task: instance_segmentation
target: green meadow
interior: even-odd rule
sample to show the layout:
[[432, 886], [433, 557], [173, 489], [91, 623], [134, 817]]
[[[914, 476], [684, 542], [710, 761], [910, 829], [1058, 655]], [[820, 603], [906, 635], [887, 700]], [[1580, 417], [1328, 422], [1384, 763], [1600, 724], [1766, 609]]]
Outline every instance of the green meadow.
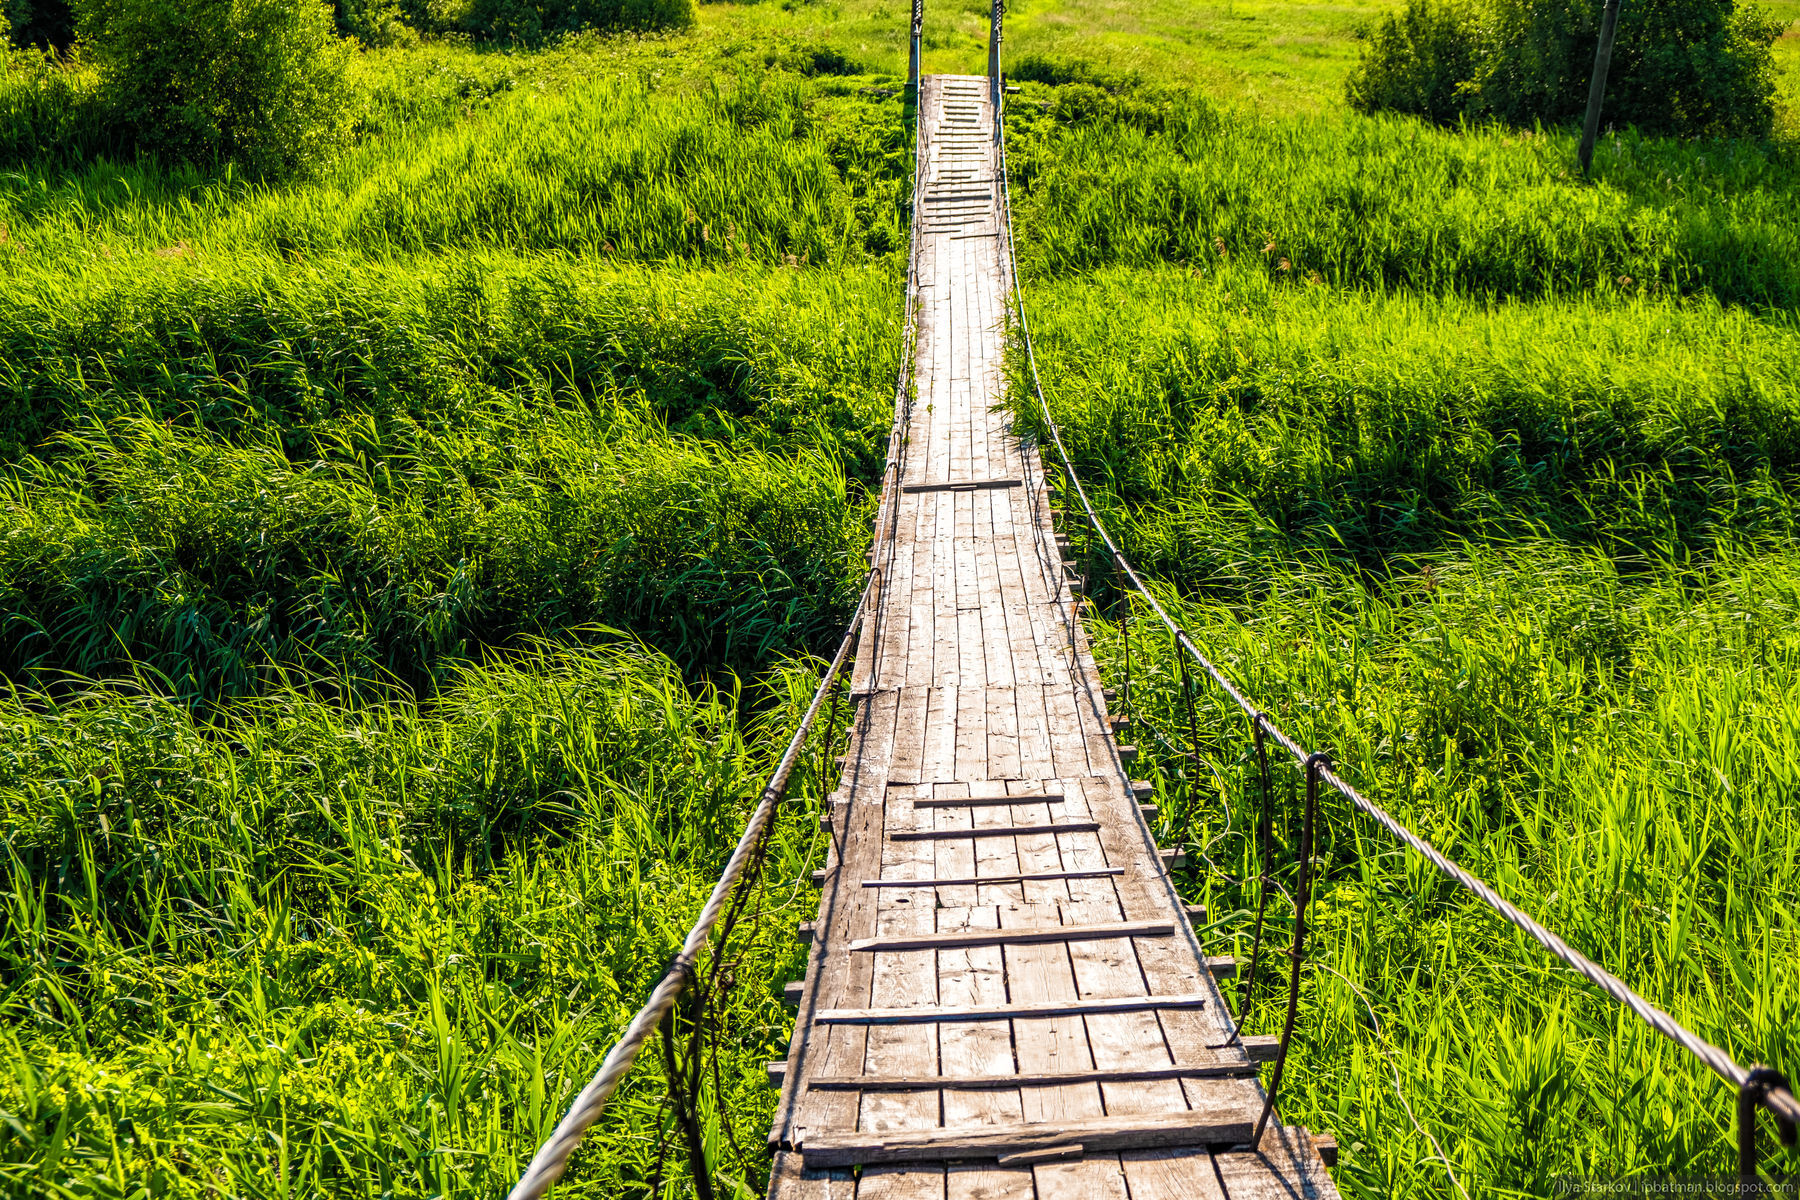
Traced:
[[[6, 163], [0, 177], [0, 1193], [65, 1197], [489, 1196], [504, 1193], [641, 1001], [696, 914], [856, 602], [899, 366], [911, 146], [900, 108], [907, 8], [890, 0], [705, 5], [688, 33], [575, 37], [531, 51], [433, 42], [356, 53], [357, 137], [328, 169], [286, 184], [151, 162]], [[1737, 1059], [1800, 1069], [1800, 715], [1791, 681], [1800, 659], [1800, 241], [1793, 115], [1770, 142], [1688, 142], [1610, 133], [1581, 181], [1569, 130], [1440, 129], [1346, 112], [1341, 87], [1377, 5], [1023, 0], [1009, 15], [1006, 56], [1021, 66], [1008, 120], [1023, 282], [1052, 410], [1109, 525], [1198, 641], [1264, 707], [1422, 833]], [[1556, 1177], [1725, 1171], [1731, 1162], [1731, 1096], [1705, 1073], [1339, 805], [1327, 805], [1313, 948], [1283, 1116], [1337, 1136], [1345, 1196], [1555, 1195]], [[1199, 689], [1197, 761], [1167, 639], [1091, 565], [1098, 654], [1129, 706], [1212, 951], [1246, 956], [1257, 891], [1254, 781], [1243, 722]], [[732, 957], [703, 1130], [723, 1195], [759, 1195], [767, 1178], [765, 1061], [784, 1052], [819, 839], [823, 738], [809, 745]], [[691, 1195], [655, 1063], [640, 1065], [557, 1195]], [[928, 7], [926, 70], [981, 71], [988, 11]], [[1278, 772], [1278, 887], [1293, 874], [1293, 774]], [[1775, 45], [1785, 97], [1800, 107], [1800, 26]], [[1255, 996], [1250, 1027], [1275, 1031], [1281, 987]], [[1019, 355], [1010, 402], [1037, 428]], [[1293, 910], [1270, 899], [1278, 943]]]

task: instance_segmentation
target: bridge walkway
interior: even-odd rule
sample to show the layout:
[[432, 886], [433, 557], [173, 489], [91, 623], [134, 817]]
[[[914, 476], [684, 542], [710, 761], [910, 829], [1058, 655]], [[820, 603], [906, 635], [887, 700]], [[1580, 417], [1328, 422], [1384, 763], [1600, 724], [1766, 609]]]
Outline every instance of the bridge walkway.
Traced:
[[921, 87], [916, 384], [890, 538], [878, 538], [879, 606], [861, 641], [851, 687], [858, 707], [831, 816], [834, 849], [822, 878], [821, 908], [771, 1139], [775, 1200], [1154, 1200], [1337, 1196], [1307, 1131], [1272, 1122], [1259, 1150], [1247, 1146], [1264, 1099], [1254, 1071], [1267, 1040], [1239, 1039], [1132, 787], [1065, 570], [1037, 450], [1014, 433], [1002, 404], [1005, 318], [1012, 266], [1001, 215], [990, 96], [984, 77], [934, 76]]

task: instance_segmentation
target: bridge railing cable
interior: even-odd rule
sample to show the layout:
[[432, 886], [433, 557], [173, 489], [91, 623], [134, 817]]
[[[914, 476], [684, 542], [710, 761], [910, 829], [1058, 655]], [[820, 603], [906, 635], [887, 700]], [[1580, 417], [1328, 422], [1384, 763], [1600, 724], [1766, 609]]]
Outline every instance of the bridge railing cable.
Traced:
[[[761, 868], [763, 842], [818, 717], [861, 638], [879, 641], [879, 602], [883, 576], [892, 561], [899, 489], [906, 444], [905, 425], [911, 409], [917, 284], [916, 242], [907, 266], [902, 349], [895, 392], [895, 410], [869, 557], [871, 569], [838, 647], [761, 795], [732, 853], [672, 963], [508, 1195], [508, 1200], [539, 1200], [562, 1177], [573, 1154], [634, 1065], [646, 1042], [658, 1031], [697, 976], [700, 959], [743, 877]], [[915, 124], [915, 150], [909, 213], [916, 227], [920, 205], [917, 168], [922, 150], [921, 133]]]
[[785, 791], [813, 725], [856, 640], [857, 630], [866, 617], [879, 576], [871, 574], [847, 631], [808, 708], [766, 786], [732, 854], [675, 959], [551, 1135], [509, 1194], [509, 1200], [537, 1200], [563, 1175], [569, 1159], [633, 1065], [645, 1042], [654, 1035], [685, 989], [694, 981], [699, 960], [737, 884], [745, 873]]
[[[1738, 1174], [1748, 1179], [1756, 1173], [1756, 1114], [1759, 1107], [1773, 1114], [1783, 1145], [1794, 1146], [1800, 1122], [1800, 1104], [1782, 1073], [1766, 1066], [1742, 1067], [1725, 1051], [1689, 1030], [1675, 1017], [1650, 1002], [1428, 842], [1338, 774], [1325, 755], [1306, 749], [1252, 702], [1201, 649], [1158, 600], [1102, 522], [1078, 474], [1044, 392], [1014, 255], [1011, 274], [1014, 316], [1039, 416], [1060, 462], [1068, 493], [1079, 503], [1081, 519], [1120, 578], [1166, 628], [1175, 643], [1249, 719], [1260, 750], [1265, 739], [1280, 747], [1307, 773], [1309, 794], [1321, 785], [1331, 789], [1563, 963], [1701, 1062], [1737, 1091]], [[1016, 250], [1002, 108], [1004, 91], [996, 81], [994, 113], [1003, 230], [1009, 252]], [[996, 0], [993, 8], [997, 43], [1001, 4]], [[1289, 1035], [1297, 994], [1291, 992], [1288, 1019]], [[1302, 834], [1303, 859], [1311, 833]], [[1270, 1088], [1269, 1104], [1273, 1103], [1278, 1076]], [[1314, 805], [1308, 799], [1308, 827]]]

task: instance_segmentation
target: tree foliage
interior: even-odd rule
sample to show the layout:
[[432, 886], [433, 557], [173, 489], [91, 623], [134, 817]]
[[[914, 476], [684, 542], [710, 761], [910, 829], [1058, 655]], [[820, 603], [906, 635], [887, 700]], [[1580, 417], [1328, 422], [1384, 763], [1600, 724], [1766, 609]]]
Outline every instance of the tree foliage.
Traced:
[[9, 34], [12, 43], [19, 48], [33, 48], [43, 50], [66, 50], [73, 41], [75, 35], [74, 18], [68, 0], [0, 0], [0, 42], [4, 42]]
[[114, 133], [138, 151], [195, 163], [232, 162], [257, 176], [280, 177], [303, 171], [329, 157], [346, 138], [352, 119], [351, 95], [345, 76], [348, 48], [334, 33], [332, 13], [318, 0], [77, 0], [78, 27], [99, 68], [103, 93]]
[[[1409, 0], [1405, 9], [1380, 21], [1347, 85], [1348, 100], [1360, 111], [1405, 111], [1447, 124], [1463, 118], [1520, 124], [1572, 122], [1584, 112], [1602, 10], [1593, 0], [1480, 0], [1473, 6], [1457, 0]], [[1628, 0], [1622, 6], [1605, 101], [1607, 119], [1655, 134], [1695, 136], [1766, 136], [1774, 123], [1775, 72], [1770, 47], [1782, 29], [1753, 4], [1733, 0]]]
[[[410, 26], [427, 33], [462, 33], [480, 40], [530, 44], [585, 29], [630, 30], [689, 28], [698, 20], [695, 0], [399, 0], [399, 11]], [[369, 0], [339, 0], [343, 4], [365, 3]]]

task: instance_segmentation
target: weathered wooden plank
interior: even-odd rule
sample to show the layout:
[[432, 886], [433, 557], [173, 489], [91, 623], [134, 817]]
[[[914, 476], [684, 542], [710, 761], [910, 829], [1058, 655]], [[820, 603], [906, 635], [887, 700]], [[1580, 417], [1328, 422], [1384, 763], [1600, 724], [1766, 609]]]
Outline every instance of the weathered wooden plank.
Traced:
[[976, 529], [975, 562], [980, 581], [979, 600], [985, 672], [991, 692], [989, 698], [990, 778], [1010, 778], [1018, 775], [1017, 721], [1012, 690], [1018, 680], [1009, 639], [1006, 591], [1002, 573], [1002, 556], [1011, 551], [995, 534], [995, 513], [1009, 508], [1008, 496], [989, 493], [984, 502], [976, 502]]
[[1237, 1151], [1216, 1153], [1215, 1160], [1218, 1177], [1229, 1200], [1337, 1200], [1338, 1193], [1308, 1131], [1302, 1128], [1271, 1126], [1265, 1133], [1259, 1152]]
[[911, 1008], [889, 1009], [821, 1009], [811, 1018], [818, 1023], [896, 1024], [916, 1021], [946, 1021], [984, 1019], [1076, 1016], [1093, 1013], [1119, 1013], [1161, 1009], [1198, 1008], [1212, 1002], [1210, 995], [1184, 995], [1156, 996], [1146, 995], [1023, 1003], [1005, 1003], [974, 1006], [959, 1004], [955, 1007], [932, 1009]]
[[[975, 857], [974, 874], [983, 881], [977, 888], [976, 903], [992, 907], [998, 924], [998, 914], [1023, 900], [1023, 884], [1009, 881], [1008, 877], [1021, 873], [1016, 837], [980, 836], [968, 843]], [[986, 835], [990, 829], [1010, 826], [1014, 809], [984, 806], [967, 809], [975, 833]], [[970, 784], [971, 793], [1005, 794], [1007, 781], [989, 779]], [[1034, 815], [1048, 817], [1048, 805], [1037, 807]]]
[[855, 1200], [946, 1200], [946, 1170], [942, 1164], [914, 1164], [905, 1166], [874, 1166], [860, 1173]]
[[[1060, 803], [1065, 799], [1062, 792], [1022, 792], [1008, 794], [950, 797], [935, 797], [913, 800], [917, 808], [955, 807], [1008, 806], [1023, 802]], [[1016, 778], [1008, 776], [992, 776], [993, 779], [1008, 780]]]
[[[972, 825], [972, 811], [965, 809], [933, 809], [921, 811], [915, 832], [928, 835], [917, 840], [931, 840], [932, 873], [941, 876], [973, 876], [977, 874], [973, 843], [965, 839], [945, 840], [938, 836], [959, 830], [966, 831]], [[940, 888], [931, 901], [939, 910], [939, 930], [954, 928], [943, 923], [947, 914], [943, 910], [968, 908], [977, 902], [978, 884]], [[964, 781], [939, 782], [932, 787], [934, 797], [957, 798], [967, 796], [971, 786]]]
[[[1091, 821], [1069, 821], [977, 828], [963, 827], [913, 831], [891, 835], [894, 840], [922, 840], [965, 839], [1000, 836], [1013, 837], [1031, 834], [1095, 832], [1099, 829], [1098, 823]], [[962, 808], [967, 806], [944, 805], [940, 808]]]
[[809, 1169], [906, 1162], [927, 1162], [961, 1158], [989, 1158], [1063, 1146], [1077, 1146], [1087, 1153], [1164, 1147], [1227, 1144], [1247, 1138], [1253, 1132], [1257, 1111], [1223, 1108], [1216, 1111], [1119, 1118], [1108, 1117], [1086, 1120], [977, 1129], [940, 1129], [900, 1132], [873, 1137], [863, 1134], [830, 1134], [811, 1137], [801, 1149]]
[[[940, 777], [960, 780], [987, 779], [987, 708], [985, 691], [979, 687], [959, 688], [955, 717], [955, 758], [949, 773]], [[978, 647], [972, 664], [965, 662], [965, 669], [979, 674], [982, 670]], [[974, 632], [978, 635], [979, 627], [978, 614], [970, 613], [965, 615], [973, 619]]]
[[985, 1088], [1015, 1089], [1190, 1078], [1235, 1078], [1254, 1074], [1258, 1066], [1250, 1063], [1221, 1063], [1205, 1066], [1143, 1068], [1121, 1071], [1096, 1071], [1028, 1072], [987, 1076], [951, 1075], [947, 1076], [923, 1075], [878, 1076], [874, 1075], [815, 1076], [806, 1080], [804, 1086], [815, 1089], [854, 1090], [978, 1089]]
[[1122, 868], [1098, 868], [1089, 870], [1071, 871], [1025, 872], [988, 876], [968, 876], [957, 878], [906, 879], [879, 879], [863, 880], [862, 887], [904, 887], [908, 888], [969, 886], [1034, 882], [1083, 878], [1096, 878], [1119, 874]]
[[[1021, 768], [1021, 753], [1014, 687], [989, 687], [986, 698], [987, 761], [985, 775], [988, 779], [1013, 779], [1019, 776]], [[994, 673], [991, 669], [988, 677], [993, 678]], [[1011, 673], [1008, 669], [1008, 684]]]
[[954, 779], [957, 748], [959, 688], [952, 686], [931, 688], [931, 697], [924, 724], [925, 744], [918, 776], [910, 780], [891, 777], [894, 782], [926, 782]]
[[[804, 1097], [795, 1082], [807, 1072], [830, 1073], [861, 1070], [867, 1031], [853, 1027], [815, 1028], [806, 1017], [816, 1007], [839, 1007], [867, 1002], [873, 971], [872, 957], [837, 953], [830, 937], [814, 939], [784, 1080], [769, 1138], [774, 1146], [793, 1145], [799, 1126], [854, 1128], [855, 1100], [832, 1096]], [[849, 787], [849, 809], [844, 819], [846, 855], [822, 890], [819, 922], [843, 940], [875, 929], [875, 906], [865, 890], [846, 883], [869, 870], [880, 871], [885, 785], [877, 768], [891, 758], [899, 699], [897, 693], [881, 693], [864, 702], [851, 742], [870, 770]]]
[[1034, 1167], [1034, 1178], [1037, 1188], [1037, 1200], [1128, 1200], [1127, 1186], [1117, 1157], [1094, 1155], [1074, 1160], [1044, 1163]]
[[[936, 956], [931, 950], [898, 945], [934, 929], [935, 913], [928, 907], [907, 902], [907, 898], [895, 892], [876, 891], [878, 932], [898, 943], [893, 949], [872, 955], [874, 967], [869, 1000], [872, 1007], [937, 1007]], [[884, 1074], [916, 1069], [922, 1063], [938, 1063], [937, 1029], [928, 1023], [905, 1026], [869, 1026], [866, 1052], [860, 1070]], [[862, 1131], [929, 1130], [938, 1126], [937, 1098], [905, 1093], [871, 1093], [862, 1095], [856, 1128]], [[888, 836], [881, 847], [885, 865], [896, 865], [922, 852], [914, 844], [894, 841]], [[886, 803], [887, 826], [904, 829], [916, 818], [908, 802], [889, 797]], [[821, 1131], [807, 1127], [804, 1141], [812, 1141]]]
[[1015, 1167], [998, 1164], [954, 1164], [948, 1169], [946, 1183], [948, 1200], [1033, 1200], [1034, 1192], [1030, 1167]]
[[957, 492], [1015, 488], [1023, 486], [1023, 480], [1018, 478], [1001, 478], [958, 481], [951, 480], [929, 483], [906, 484], [901, 490], [906, 494], [914, 494], [928, 492]]
[[801, 1154], [791, 1151], [776, 1151], [772, 1162], [769, 1194], [795, 1200], [856, 1200], [858, 1183], [855, 1173], [847, 1169], [805, 1171]]
[[1223, 1200], [1224, 1195], [1207, 1153], [1189, 1147], [1178, 1149], [1132, 1150], [1121, 1154], [1121, 1163], [1133, 1200]]
[[[991, 1010], [1003, 1007], [1005, 988], [1000, 947], [988, 945], [945, 951], [939, 954], [939, 990], [942, 1003], [969, 1020], [947, 1021], [940, 1027], [941, 1064], [964, 1064], [972, 1071], [987, 1075], [1012, 1068], [1013, 1059], [1010, 1032], [1006, 1019], [990, 1017]], [[1016, 1091], [985, 1090], [940, 1093], [942, 1121], [947, 1125], [1008, 1125], [1023, 1122]], [[962, 928], [998, 924], [994, 908], [979, 906], [963, 910], [939, 909], [938, 928], [953, 925]]]
[[1084, 942], [1173, 935], [1174, 921], [1137, 921], [1133, 922], [1101, 922], [1066, 925], [1036, 929], [973, 930], [929, 935], [887, 935], [851, 941], [846, 948], [852, 953], [939, 949], [976, 944], [1022, 944], [1056, 942]]

